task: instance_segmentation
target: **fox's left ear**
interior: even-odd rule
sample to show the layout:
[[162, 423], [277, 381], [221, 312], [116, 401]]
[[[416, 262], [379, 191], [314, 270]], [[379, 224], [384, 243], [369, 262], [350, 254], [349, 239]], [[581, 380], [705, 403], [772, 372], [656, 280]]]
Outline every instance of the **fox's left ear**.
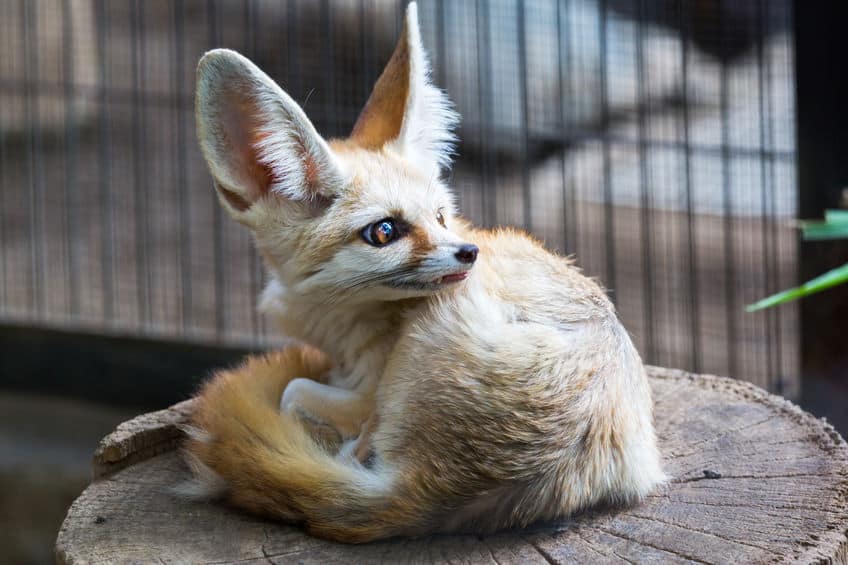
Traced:
[[236, 52], [224, 49], [216, 49], [205, 54], [197, 66], [196, 111], [197, 132], [201, 149], [214, 179], [221, 203], [239, 221], [247, 221], [247, 210], [260, 201], [290, 201], [315, 205], [331, 201], [345, 182], [342, 168], [328, 144], [317, 132], [298, 104], [292, 99], [270, 78], [250, 61]]
[[378, 149], [389, 143], [408, 159], [418, 165], [426, 174], [436, 176], [449, 165], [455, 138], [453, 130], [458, 121], [458, 116], [445, 94], [430, 82], [430, 68], [421, 41], [416, 5], [413, 1], [407, 8], [404, 28], [393, 55], [377, 82], [351, 133], [351, 140], [363, 147], [370, 149]]

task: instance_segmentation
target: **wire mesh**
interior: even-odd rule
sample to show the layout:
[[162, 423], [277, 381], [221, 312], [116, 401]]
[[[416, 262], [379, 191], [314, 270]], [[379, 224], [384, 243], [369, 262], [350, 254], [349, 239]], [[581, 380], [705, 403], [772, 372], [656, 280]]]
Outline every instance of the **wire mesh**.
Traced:
[[[796, 246], [792, 225], [797, 203], [791, 4], [786, 0], [748, 2], [663, 0], [421, 0], [420, 16], [437, 83], [448, 91], [463, 116], [457, 162], [450, 175], [464, 213], [482, 225], [516, 224], [527, 228], [558, 252], [576, 255], [579, 266], [606, 285], [644, 357], [651, 363], [741, 377], [791, 396], [798, 390], [798, 315], [794, 307], [745, 315], [742, 305], [795, 282]], [[220, 213], [193, 132], [192, 95], [194, 64], [205, 50], [223, 45], [246, 53], [298, 100], [325, 136], [343, 136], [349, 131], [399, 33], [404, 3], [392, 0], [240, 0], [0, 0], [0, 320], [213, 343], [274, 344], [278, 337], [253, 307], [265, 274], [246, 232]]]

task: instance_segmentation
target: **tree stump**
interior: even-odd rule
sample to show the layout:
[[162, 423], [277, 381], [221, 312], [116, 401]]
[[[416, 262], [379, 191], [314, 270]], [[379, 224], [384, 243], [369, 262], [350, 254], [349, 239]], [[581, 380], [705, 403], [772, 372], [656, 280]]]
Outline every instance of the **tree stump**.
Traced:
[[848, 446], [830, 425], [809, 415], [791, 403], [744, 382], [657, 368], [648, 368], [654, 397], [656, 426], [667, 472], [673, 477], [670, 485], [631, 508], [594, 510], [565, 521], [490, 536], [456, 535], [392, 540], [356, 546], [333, 543], [307, 536], [298, 528], [259, 519], [217, 504], [182, 501], [171, 494], [171, 488], [189, 476], [177, 450], [182, 437], [179, 427], [191, 410], [191, 401], [133, 419], [102, 440], [94, 458], [94, 481], [70, 507], [55, 544], [58, 563], [138, 562], [235, 563], [249, 562], [300, 563], [374, 562], [573, 563], [630, 562], [748, 563], [757, 562], [848, 563]]

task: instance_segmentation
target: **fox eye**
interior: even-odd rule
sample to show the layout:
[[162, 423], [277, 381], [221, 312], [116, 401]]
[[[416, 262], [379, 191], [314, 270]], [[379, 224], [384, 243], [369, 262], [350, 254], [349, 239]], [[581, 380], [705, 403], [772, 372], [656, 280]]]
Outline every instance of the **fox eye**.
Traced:
[[368, 243], [374, 246], [380, 247], [386, 245], [398, 237], [398, 230], [394, 220], [390, 218], [386, 218], [370, 225], [363, 229], [362, 234], [363, 239]]
[[438, 222], [442, 227], [446, 227], [446, 224], [444, 216], [442, 211], [441, 209], [437, 211], [437, 215], [436, 218]]

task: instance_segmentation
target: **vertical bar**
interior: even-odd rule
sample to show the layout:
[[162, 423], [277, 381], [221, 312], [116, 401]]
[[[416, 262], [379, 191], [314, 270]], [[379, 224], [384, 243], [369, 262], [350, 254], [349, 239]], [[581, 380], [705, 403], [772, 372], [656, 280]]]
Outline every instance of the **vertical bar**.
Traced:
[[493, 227], [497, 221], [497, 200], [495, 192], [497, 185], [491, 176], [493, 164], [489, 139], [489, 131], [492, 125], [492, 113], [493, 105], [491, 85], [491, 49], [489, 5], [487, 0], [476, 0], [475, 5], [475, 15], [477, 22], [477, 72], [479, 117], [478, 132], [480, 143], [480, 169], [481, 195], [484, 212], [484, 221], [487, 227]]
[[360, 56], [363, 72], [361, 73], [362, 83], [361, 85], [364, 97], [361, 107], [364, 107], [365, 102], [369, 96], [374, 79], [373, 74], [373, 52], [374, 48], [368, 28], [367, 21], [369, 13], [365, 5], [365, 0], [359, 0], [359, 19], [360, 27], [359, 31], [360, 43]]
[[[788, 344], [791, 350], [797, 348], [798, 359], [796, 363], [791, 365], [789, 369], [791, 373], [787, 376], [793, 379], [794, 384], [793, 399], [800, 398], [803, 385], [801, 381], [802, 361], [802, 344], [803, 336], [800, 309], [797, 305], [790, 314], [792, 322], [789, 326], [794, 326], [798, 330], [789, 335], [798, 335], [799, 339]], [[788, 55], [787, 67], [785, 71], [792, 79], [796, 79], [797, 65], [796, 38], [793, 33], [785, 33], [783, 43]], [[801, 267], [800, 246], [796, 245], [793, 254], [792, 272], [787, 282], [781, 281], [781, 287], [788, 287], [795, 286], [799, 281], [799, 276]], [[786, 30], [793, 30], [795, 25], [794, 18], [793, 3], [789, 0], [785, 0], [783, 4], [783, 21], [781, 22]], [[786, 80], [784, 94], [787, 98], [788, 104], [796, 113], [793, 117], [797, 118], [798, 108], [794, 80]], [[796, 128], [796, 136], [792, 164], [797, 166], [798, 162], [797, 150], [800, 137]], [[796, 184], [799, 173], [796, 168]]]
[[176, 120], [176, 150], [178, 197], [178, 212], [180, 220], [180, 242], [177, 248], [180, 277], [180, 324], [182, 336], [188, 335], [192, 329], [192, 275], [191, 252], [191, 217], [188, 200], [189, 192], [186, 145], [187, 141], [184, 106], [186, 97], [185, 72], [185, 35], [184, 0], [175, 0], [172, 4], [174, 28], [173, 27], [175, 53], [173, 78], [175, 95], [173, 107]]
[[640, 215], [641, 223], [640, 230], [642, 255], [643, 295], [643, 322], [645, 341], [645, 350], [644, 355], [647, 362], [654, 362], [656, 351], [654, 328], [653, 295], [654, 290], [653, 271], [653, 243], [652, 239], [653, 213], [650, 195], [650, 182], [648, 168], [647, 141], [647, 114], [650, 110], [650, 97], [645, 83], [649, 79], [644, 61], [644, 40], [645, 0], [637, 0], [637, 76], [638, 102], [637, 106], [640, 183]]
[[395, 27], [393, 37], [399, 37], [403, 24], [404, 20], [405, 9], [407, 5], [406, 0], [396, 0], [394, 3], [394, 16]]
[[[446, 4], [444, 0], [435, 0], [433, 23], [435, 34], [435, 48], [438, 59], [438, 64], [432, 64], [437, 88], [449, 89], [447, 72], [448, 64], [447, 60], [448, 50], [447, 31], [451, 21], [448, 15]], [[441, 179], [456, 191], [462, 190], [459, 196], [460, 202], [467, 198], [468, 189], [464, 186], [460, 187], [453, 186], [456, 166], [449, 166], [446, 170], [441, 172]], [[453, 164], [455, 165], [459, 155], [458, 145], [464, 141], [458, 139], [453, 148]], [[474, 28], [475, 39], [479, 30]], [[476, 0], [474, 6], [476, 11]], [[465, 211], [472, 214], [473, 212]]]
[[[250, 310], [250, 322], [253, 341], [257, 341], [264, 330], [255, 301], [262, 289], [262, 264], [255, 245], [251, 242], [248, 253], [249, 265], [249, 287], [254, 303]], [[248, 40], [248, 56], [253, 59], [257, 57], [259, 38], [259, 20], [254, 0], [245, 0], [244, 5], [245, 20], [244, 25]]]
[[340, 128], [339, 113], [337, 108], [336, 81], [334, 63], [334, 50], [332, 20], [332, 11], [329, 6], [328, 0], [321, 0], [321, 17], [323, 28], [324, 38], [323, 60], [325, 83], [325, 88], [327, 95], [325, 102], [326, 107], [322, 110], [328, 114], [329, 122], [332, 126], [333, 135], [340, 135]]
[[[763, 246], [762, 262], [764, 278], [764, 296], [771, 295], [776, 289], [773, 280], [774, 265], [772, 261], [772, 246], [769, 238], [770, 230], [768, 213], [771, 187], [767, 181], [768, 168], [767, 139], [768, 135], [766, 131], [769, 127], [766, 108], [767, 100], [765, 93], [766, 81], [764, 65], [765, 60], [764, 51], [764, 42], [765, 30], [764, 21], [765, 13], [762, 0], [758, 0], [756, 6], [756, 22], [757, 43], [756, 47], [759, 125], [759, 155], [761, 191], [760, 211], [761, 235]], [[774, 326], [775, 310], [768, 309], [763, 313], [765, 317], [766, 349], [766, 387], [773, 392], [775, 374], [772, 330]]]
[[562, 221], [563, 251], [567, 256], [570, 239], [568, 234], [570, 223], [568, 219], [568, 207], [567, 196], [568, 192], [566, 180], [568, 173], [565, 147], [567, 143], [565, 134], [567, 130], [565, 108], [566, 101], [565, 94], [565, 85], [563, 67], [564, 57], [562, 21], [563, 2], [556, 1], [556, 30], [557, 52], [557, 101], [557, 116], [562, 147], [559, 153], [562, 184]]
[[522, 167], [523, 213], [524, 227], [531, 233], [533, 229], [532, 206], [532, 198], [530, 182], [529, 146], [530, 142], [529, 133], [529, 111], [528, 78], [526, 24], [526, 17], [524, 0], [517, 0], [518, 54], [520, 78], [520, 92], [522, 108], [522, 123], [521, 127], [522, 141], [521, 161]]
[[131, 30], [132, 70], [132, 124], [134, 136], [133, 174], [136, 258], [137, 307], [142, 332], [146, 332], [150, 323], [151, 301], [150, 293], [151, 279], [149, 255], [149, 230], [148, 223], [151, 218], [148, 212], [149, 192], [146, 171], [147, 161], [146, 150], [145, 112], [143, 107], [142, 92], [144, 82], [144, 68], [146, 63], [145, 48], [144, 10], [139, 0], [132, 0], [130, 26]]
[[[733, 217], [730, 140], [729, 69], [728, 62], [721, 62], [720, 83], [721, 142], [723, 210], [723, 253], [725, 258], [724, 289], [725, 296], [728, 372], [731, 377], [738, 378], [738, 338], [737, 317], [740, 311], [739, 302], [737, 298], [734, 235], [736, 224]], [[719, 10], [719, 28], [723, 38], [727, 35], [727, 26], [724, 20], [724, 8]]]
[[[9, 171], [7, 153], [7, 142], [5, 128], [0, 127], [0, 242], [9, 241], [6, 224], [3, 211], [8, 209], [5, 200], [5, 196], [8, 192], [6, 178], [8, 169]], [[7, 278], [8, 267], [7, 262], [7, 253], [5, 247], [0, 244], [0, 313], [5, 313], [10, 309]], [[0, 123], [2, 123], [6, 109], [0, 106]]]
[[98, 154], [100, 209], [102, 231], [101, 238], [103, 303], [103, 311], [106, 325], [114, 326], [115, 298], [115, 276], [113, 263], [114, 253], [114, 237], [112, 199], [110, 184], [112, 172], [111, 165], [111, 142], [109, 128], [111, 120], [108, 109], [110, 103], [108, 86], [110, 77], [108, 51], [106, 44], [106, 33], [110, 26], [109, 16], [106, 6], [106, 0], [97, 0], [96, 9], [98, 55], [100, 59], [99, 70]]
[[[450, 21], [444, 0], [437, 0], [435, 18], [434, 16], [437, 38], [439, 64], [437, 70], [438, 87], [444, 89], [448, 88], [447, 70], [448, 66], [447, 57], [448, 50], [447, 41], [447, 31]], [[449, 185], [454, 185], [453, 180], [456, 168], [450, 166], [447, 171], [447, 177], [444, 181]], [[456, 153], [453, 158], [459, 158]]]
[[[447, 32], [449, 28], [450, 22], [447, 11], [445, 0], [435, 0], [434, 13], [434, 24], [436, 36], [436, 50], [438, 54], [438, 64], [434, 66], [436, 80], [438, 88], [449, 89], [447, 74], [448, 63], [447, 58], [448, 53]], [[448, 185], [453, 185], [456, 166], [448, 167], [447, 171], [442, 173], [442, 177]], [[460, 198], [467, 198], [467, 189], [463, 186]], [[458, 157], [459, 150], [455, 146], [453, 157], [455, 161]], [[480, 30], [475, 29], [475, 35]], [[455, 191], [459, 187], [453, 187]]]
[[22, 0], [21, 5], [22, 26], [24, 39], [23, 59], [26, 86], [25, 111], [27, 118], [27, 164], [30, 181], [29, 203], [30, 245], [30, 267], [32, 279], [32, 289], [30, 297], [30, 311], [36, 313], [38, 318], [42, 317], [46, 298], [43, 280], [44, 269], [42, 248], [45, 237], [43, 229], [42, 210], [44, 181], [41, 159], [41, 135], [38, 106], [40, 100], [38, 83], [39, 69], [37, 49], [37, 1]]
[[[768, 184], [770, 188], [769, 209], [769, 223], [771, 246], [772, 284], [774, 289], [778, 289], [780, 284], [780, 267], [778, 241], [775, 174], [776, 159], [774, 141], [774, 124], [775, 118], [771, 100], [773, 86], [771, 66], [771, 62], [767, 60], [765, 72], [766, 99], [768, 103], [767, 122], [769, 126], [767, 140], [768, 168], [767, 166]], [[772, 385], [772, 391], [780, 395], [784, 394], [785, 376], [783, 369], [783, 344], [781, 312], [774, 309], [773, 314], [774, 358], [775, 380]]]
[[443, 88], [447, 88], [447, 80], [446, 76], [447, 62], [447, 51], [446, 30], [448, 23], [446, 8], [444, 0], [436, 0], [436, 29], [438, 50], [439, 64], [437, 70], [438, 87]]
[[[224, 230], [221, 206], [214, 202], [213, 207], [213, 255], [215, 288], [214, 292], [215, 298], [215, 335], [217, 340], [221, 341], [224, 335], [227, 321], [226, 302], [224, 298], [226, 294], [226, 279], [224, 270], [225, 244], [223, 230]], [[217, 4], [215, 0], [207, 0], [207, 12], [208, 40], [211, 48], [220, 46], [220, 32], [217, 14]]]
[[601, 109], [601, 122], [603, 173], [605, 247], [606, 263], [606, 278], [604, 282], [611, 299], [616, 303], [615, 294], [616, 285], [615, 268], [614, 214], [611, 170], [610, 123], [608, 92], [607, 29], [608, 8], [606, 0], [600, 0], [598, 27], [600, 67], [600, 90], [599, 94]]
[[297, 25], [297, 8], [298, 0], [288, 0], [287, 6], [286, 27], [286, 44], [287, 72], [291, 90], [296, 100], [300, 99], [302, 88], [299, 37], [298, 31], [301, 27]]
[[[8, 191], [7, 175], [8, 169], [7, 142], [5, 128], [0, 127], [0, 242], [9, 241], [6, 218], [4, 216], [4, 211], [9, 209], [5, 201]], [[11, 310], [11, 305], [9, 301], [7, 275], [9, 271], [8, 266], [8, 254], [6, 248], [0, 244], [0, 314], [5, 314]], [[0, 45], [0, 49], [11, 52], [12, 48], [7, 36], [6, 40]], [[6, 106], [0, 106], [0, 124], [4, 120], [7, 110]], [[11, 11], [12, 6], [5, 4], [4, 9]], [[8, 17], [5, 13], [4, 18]]]
[[78, 176], [77, 165], [79, 157], [78, 146], [79, 141], [75, 102], [75, 71], [74, 64], [73, 23], [70, 0], [62, 0], [63, 34], [63, 76], [64, 118], [65, 172], [63, 190], [65, 209], [65, 224], [66, 256], [68, 279], [69, 309], [73, 317], [80, 315], [79, 263], [77, 254], [78, 222], [77, 196], [78, 190]]
[[[775, 287], [780, 288], [782, 283], [781, 268], [779, 257], [781, 253], [776, 204], [776, 188], [775, 179], [777, 175], [776, 170], [777, 155], [774, 140], [774, 126], [775, 120], [774, 109], [771, 103], [771, 97], [774, 93], [774, 84], [770, 57], [766, 62], [766, 83], [769, 103], [768, 120], [770, 125], [768, 138], [769, 156], [769, 170], [770, 184], [772, 188], [772, 196], [770, 202], [770, 220], [772, 247], [772, 263], [774, 267], [774, 280]], [[782, 395], [786, 393], [785, 389], [786, 381], [789, 376], [785, 371], [784, 362], [784, 345], [782, 312], [779, 310], [775, 312], [775, 351], [777, 378], [774, 389], [776, 393]], [[775, 9], [785, 11], [785, 5], [780, 5]], [[765, 13], [768, 17], [768, 9]], [[766, 29], [767, 35], [770, 30]], [[765, 21], [770, 22], [771, 18]]]
[[[768, 107], [768, 121], [769, 127], [767, 140], [769, 160], [768, 164], [769, 184], [771, 188], [770, 209], [769, 214], [770, 218], [769, 225], [771, 233], [771, 242], [773, 274], [773, 283], [775, 288], [779, 288], [781, 280], [781, 269], [779, 257], [780, 252], [777, 213], [777, 201], [775, 177], [776, 159], [774, 137], [774, 130], [775, 118], [772, 98], [774, 87], [771, 59], [767, 58], [765, 62], [765, 72]], [[784, 394], [784, 389], [786, 382], [786, 376], [784, 372], [784, 356], [781, 311], [774, 311], [774, 322], [775, 376], [776, 380], [773, 390], [778, 394]], [[764, 6], [764, 17], [768, 17], [768, 9]], [[766, 19], [766, 37], [769, 32]]]
[[257, 46], [258, 20], [255, 14], [254, 4], [252, 0], [242, 0], [243, 6], [242, 12], [244, 19], [242, 23], [243, 31], [246, 41], [246, 50], [249, 58], [255, 59]]
[[692, 193], [690, 126], [688, 87], [689, 83], [689, 72], [688, 67], [691, 15], [688, 9], [688, 5], [684, 0], [680, 0], [679, 4], [682, 35], [681, 39], [682, 47], [682, 93], [683, 115], [685, 185], [686, 203], [686, 215], [687, 219], [686, 234], [688, 246], [688, 285], [690, 293], [689, 310], [691, 328], [690, 349], [690, 369], [696, 373], [701, 371], [699, 288], [697, 276], [697, 251], [695, 239], [695, 223]]
[[558, 0], [557, 5], [558, 70], [558, 93], [560, 102], [558, 106], [559, 118], [562, 129], [560, 133], [561, 146], [560, 153], [563, 184], [563, 217], [564, 251], [568, 256], [577, 252], [576, 208], [575, 174], [574, 167], [568, 168], [567, 163], [568, 150], [574, 141], [573, 134], [573, 115], [565, 108], [572, 108], [574, 103], [574, 91], [571, 79], [571, 73], [574, 67], [571, 45], [571, 36], [563, 34], [563, 25], [567, 26], [569, 19], [572, 15], [572, 5], [570, 0]]

